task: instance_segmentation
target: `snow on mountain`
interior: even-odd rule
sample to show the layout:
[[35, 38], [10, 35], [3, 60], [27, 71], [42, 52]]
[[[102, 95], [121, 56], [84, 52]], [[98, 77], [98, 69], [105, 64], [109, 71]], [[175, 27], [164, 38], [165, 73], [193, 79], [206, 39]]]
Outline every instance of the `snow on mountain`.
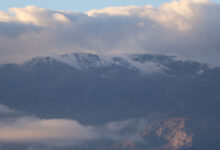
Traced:
[[191, 77], [195, 76], [202, 75], [208, 71], [213, 71], [217, 68], [210, 68], [209, 64], [204, 64], [199, 62], [189, 61], [178, 60], [173, 56], [160, 55], [146, 54], [131, 54], [109, 55], [98, 54], [84, 53], [70, 53], [72, 54], [58, 55], [51, 55], [43, 57], [36, 57], [22, 64], [24, 65], [33, 66], [39, 63], [49, 64], [52, 68], [55, 62], [60, 62], [79, 70], [98, 69], [106, 69], [112, 67], [118, 67], [130, 70], [137, 71], [144, 74], [155, 73], [165, 73], [171, 75], [191, 76]]
[[159, 72], [166, 68], [166, 67], [157, 62], [153, 61], [150, 61], [142, 62], [134, 60], [131, 55], [117, 55], [119, 56], [113, 55], [99, 55], [95, 54], [79, 53], [71, 53], [73, 54], [59, 55], [53, 55], [49, 56], [49, 58], [62, 62], [71, 66], [78, 69], [84, 69], [102, 67], [106, 67], [114, 65], [126, 67], [130, 69], [138, 70], [139, 71], [143, 73]]

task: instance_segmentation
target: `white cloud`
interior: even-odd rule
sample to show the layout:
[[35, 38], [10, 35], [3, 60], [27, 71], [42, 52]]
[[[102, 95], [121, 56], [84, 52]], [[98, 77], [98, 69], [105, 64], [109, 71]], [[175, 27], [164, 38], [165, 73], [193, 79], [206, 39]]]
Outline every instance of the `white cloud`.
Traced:
[[[139, 136], [139, 131], [146, 127], [148, 122], [144, 119], [134, 119], [114, 122], [110, 122], [106, 124], [98, 126], [90, 125], [84, 125], [75, 120], [67, 119], [62, 119], [52, 118], [50, 119], [38, 118], [34, 116], [26, 115], [19, 112], [4, 105], [0, 104], [0, 112], [1, 116], [0, 125], [0, 143], [10, 143], [35, 144], [42, 144], [48, 146], [56, 146], [60, 147], [67, 146], [78, 146], [94, 140], [107, 139], [115, 141], [127, 140], [132, 141], [141, 142], [143, 139]], [[8, 114], [15, 114], [14, 116], [12, 115], [11, 116]]]
[[22, 116], [18, 117], [9, 117], [5, 119], [1, 119], [0, 124], [0, 142], [12, 143], [35, 144], [41, 144], [49, 146], [56, 146], [60, 147], [67, 146], [78, 146], [90, 141], [101, 139], [106, 139], [116, 141], [128, 140], [131, 141], [142, 142], [143, 140], [139, 133], [141, 125], [142, 126], [146, 127], [147, 123], [145, 119], [140, 120], [136, 119], [114, 122], [107, 123], [106, 125], [100, 126], [95, 126], [83, 125], [78, 122], [74, 120], [64, 119], [40, 119], [35, 117], [29, 116]]
[[32, 24], [38, 26], [47, 26], [56, 25], [56, 23], [69, 23], [70, 21], [65, 17], [61, 11], [56, 11], [48, 10], [34, 6], [28, 6], [24, 8], [18, 8], [14, 7], [9, 9], [9, 13], [8, 13], [1, 11], [0, 12], [0, 21], [3, 22], [12, 22], [17, 23]]
[[3, 22], [9, 22], [10, 20], [11, 15], [10, 17], [10, 15], [2, 11], [0, 11], [0, 20]]
[[84, 142], [90, 140], [96, 139], [98, 134], [94, 131], [94, 127], [90, 126], [84, 126], [80, 124], [76, 121], [75, 120], [59, 119], [40, 119], [28, 116], [24, 116], [16, 119], [14, 119], [4, 120], [0, 122], [0, 141], [3, 142], [11, 142], [34, 143], [41, 143], [55, 145], [76, 145], [77, 143]]
[[163, 4], [159, 9], [153, 7], [149, 5], [142, 7], [137, 6], [117, 7], [110, 7], [99, 10], [92, 10], [87, 12], [88, 16], [93, 16], [93, 17], [102, 15], [117, 16], [137, 16], [141, 18], [151, 19], [156, 21], [161, 24], [166, 26], [171, 27], [177, 28], [181, 30], [185, 30], [190, 29], [190, 22], [187, 21], [192, 21], [193, 17], [196, 17], [195, 10], [194, 11], [195, 6], [192, 5], [210, 4], [211, 2], [208, 0], [182, 0], [180, 1], [171, 1], [173, 2]]
[[188, 59], [205, 62], [214, 65], [220, 65], [220, 43], [218, 42], [220, 38], [220, 5], [207, 0], [181, 0], [163, 4], [160, 8], [155, 8], [151, 6], [142, 6], [111, 7], [100, 10], [94, 10], [84, 13], [80, 13], [57, 11], [40, 8], [34, 6], [30, 6], [23, 8], [10, 8], [9, 13], [0, 11], [0, 63], [13, 62], [21, 62], [34, 56], [53, 54], [62, 54], [72, 52], [86, 52], [91, 51], [99, 53], [132, 53], [141, 52], [165, 54], [177, 56], [182, 59]]
[[70, 22], [69, 19], [62, 14], [60, 13], [55, 13], [53, 16], [55, 20], [65, 23], [69, 23]]

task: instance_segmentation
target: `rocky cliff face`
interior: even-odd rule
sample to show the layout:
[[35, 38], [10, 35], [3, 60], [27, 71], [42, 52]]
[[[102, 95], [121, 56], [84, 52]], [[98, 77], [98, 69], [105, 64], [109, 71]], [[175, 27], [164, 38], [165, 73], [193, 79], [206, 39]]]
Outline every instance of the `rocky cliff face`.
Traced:
[[166, 118], [168, 119], [163, 119], [153, 122], [154, 123], [148, 125], [142, 130], [137, 133], [138, 134], [142, 137], [142, 141], [134, 142], [136, 141], [122, 141], [115, 144], [113, 144], [107, 147], [100, 148], [99, 150], [143, 150], [147, 149], [152, 150], [179, 150], [179, 149], [188, 147], [192, 146], [193, 139], [194, 135], [188, 127], [187, 129], [186, 123], [187, 119], [185, 118]]
[[145, 137], [150, 138], [151, 135], [155, 136], [159, 139], [161, 139], [166, 142], [165, 143], [161, 148], [162, 149], [169, 149], [176, 150], [183, 147], [191, 146], [192, 144], [193, 137], [193, 133], [187, 128], [185, 124], [187, 119], [183, 118], [169, 118], [167, 119], [161, 120], [154, 123], [148, 127], [147, 128], [142, 134]]

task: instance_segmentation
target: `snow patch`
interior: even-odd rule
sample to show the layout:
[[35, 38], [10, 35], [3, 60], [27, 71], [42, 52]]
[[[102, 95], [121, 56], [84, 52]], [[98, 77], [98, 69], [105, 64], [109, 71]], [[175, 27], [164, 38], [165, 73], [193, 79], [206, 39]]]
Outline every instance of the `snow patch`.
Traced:
[[128, 67], [126, 68], [137, 70], [143, 73], [149, 73], [162, 71], [165, 67], [158, 63], [150, 61], [147, 61], [143, 63], [130, 59], [132, 58], [128, 55], [100, 55], [92, 54], [74, 53], [76, 54], [60, 55], [62, 56], [57, 55], [49, 56], [52, 58], [58, 61], [62, 62], [71, 66], [78, 69], [84, 69], [94, 67], [105, 67], [113, 65], [123, 66], [124, 67]]

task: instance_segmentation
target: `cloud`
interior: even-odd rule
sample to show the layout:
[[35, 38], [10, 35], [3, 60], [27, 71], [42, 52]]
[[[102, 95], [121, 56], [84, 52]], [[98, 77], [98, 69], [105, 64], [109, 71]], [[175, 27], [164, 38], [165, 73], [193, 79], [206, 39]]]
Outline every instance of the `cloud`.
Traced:
[[63, 119], [42, 119], [31, 116], [21, 116], [16, 118], [12, 117], [1, 119], [0, 124], [0, 143], [17, 144], [24, 144], [28, 146], [35, 147], [35, 145], [41, 145], [44, 147], [65, 147], [69, 146], [72, 147], [77, 146], [81, 146], [89, 142], [98, 140], [121, 141], [129, 141], [142, 143], [144, 139], [143, 139], [140, 134], [141, 129], [143, 130], [146, 126], [148, 122], [144, 119], [134, 119], [108, 123], [102, 126], [97, 126], [83, 125], [75, 120]]
[[63, 119], [42, 119], [30, 116], [21, 116], [16, 118], [12, 117], [12, 118], [8, 117], [7, 119], [2, 119], [0, 122], [0, 142], [15, 143], [44, 144], [54, 146], [70, 146], [79, 145], [93, 140], [102, 139], [107, 139], [117, 141], [126, 140], [133, 141], [137, 141], [141, 142], [143, 140], [138, 133], [140, 129], [140, 125], [143, 125], [143, 121], [145, 121], [144, 125], [146, 125], [146, 120], [142, 119], [143, 120], [134, 119], [122, 121], [114, 122], [110, 122], [103, 126], [95, 126], [83, 125], [75, 120]]
[[[0, 143], [17, 144], [38, 145], [50, 146], [55, 147], [76, 146], [80, 146], [88, 142], [99, 140], [124, 141], [143, 142], [143, 140], [139, 133], [149, 124], [149, 121], [143, 118], [141, 119], [133, 119], [120, 121], [110, 122], [103, 125], [96, 126], [92, 125], [84, 125], [75, 120], [70, 119], [66, 119], [60, 118], [61, 119], [53, 118], [48, 119], [40, 118], [19, 112], [4, 105], [0, 104], [0, 113], [1, 117], [0, 124]], [[14, 115], [8, 115], [10, 114], [16, 114]]]
[[0, 114], [11, 114], [16, 113], [16, 111], [12, 109], [5, 105], [1, 104], [0, 105]]
[[0, 24], [3, 28], [0, 31], [0, 63], [13, 62], [22, 62], [32, 57], [53, 54], [61, 54], [73, 52], [88, 52], [90, 51], [98, 53], [148, 53], [172, 55], [184, 60], [188, 59], [207, 63], [220, 66], [220, 43], [218, 42], [220, 38], [220, 5], [207, 0], [181, 0], [179, 1], [174, 1], [161, 5], [158, 9], [151, 6], [136, 6], [114, 7], [105, 8], [100, 10], [92, 10], [84, 13], [68, 12], [43, 9], [35, 6], [28, 6], [24, 8], [12, 8], [7, 12], [0, 11]]
[[1, 22], [14, 22], [28, 24], [32, 24], [38, 26], [47, 26], [52, 25], [58, 23], [68, 23], [70, 22], [61, 11], [54, 11], [48, 10], [34, 6], [28, 6], [24, 8], [18, 8], [14, 7], [9, 9], [9, 13], [8, 13], [1, 11], [0, 12], [0, 18]]
[[190, 29], [190, 22], [187, 21], [191, 21], [195, 14], [196, 13], [192, 10], [195, 6], [192, 5], [210, 4], [210, 0], [182, 0], [180, 1], [171, 1], [173, 2], [163, 4], [159, 9], [153, 7], [149, 5], [143, 7], [135, 6], [117, 7], [113, 7], [105, 8], [101, 10], [92, 10], [88, 12], [87, 11], [88, 16], [92, 16], [92, 17], [104, 15], [113, 16], [134, 16], [146, 19], [151, 19], [165, 26], [177, 28], [181, 30], [185, 30]]
[[25, 116], [14, 119], [5, 120], [0, 122], [0, 140], [1, 142], [30, 143], [41, 143], [55, 145], [75, 145], [80, 142], [95, 139], [97, 138], [97, 133], [93, 132], [94, 128], [90, 126], [84, 126], [80, 124], [76, 121], [75, 120], [59, 119], [40, 119], [33, 117], [28, 116]]

